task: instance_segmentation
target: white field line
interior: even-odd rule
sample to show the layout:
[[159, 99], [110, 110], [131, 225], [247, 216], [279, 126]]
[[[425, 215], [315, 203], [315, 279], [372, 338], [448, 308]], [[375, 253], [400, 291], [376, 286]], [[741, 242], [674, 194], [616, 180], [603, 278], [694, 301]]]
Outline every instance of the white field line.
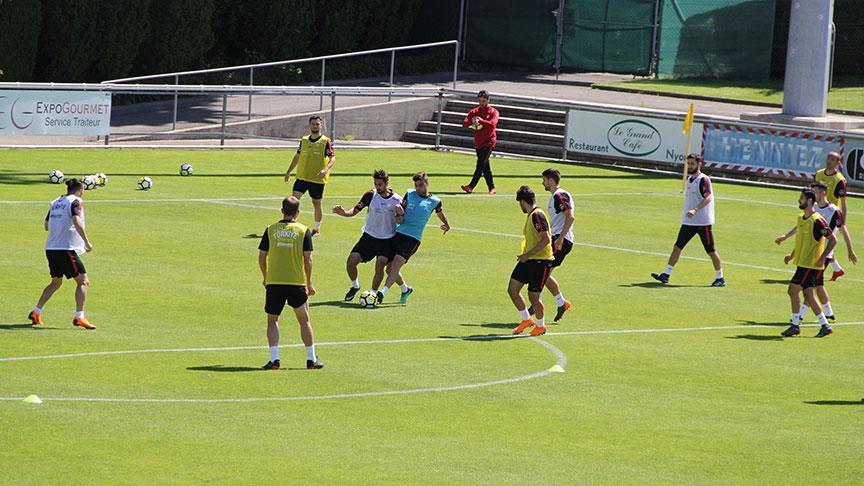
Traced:
[[[95, 397], [42, 397], [43, 401], [88, 402], [150, 403], [240, 403], [274, 401], [292, 401], [338, 399], [372, 397], [452, 391], [458, 391], [526, 381], [551, 375], [551, 371], [547, 369], [528, 374], [510, 378], [474, 383], [447, 386], [368, 392], [303, 396], [275, 397], [253, 397], [214, 399], [164, 398], [117, 398]], [[335, 343], [329, 343], [344, 345], [354, 344], [395, 343], [439, 341], [452, 341], [460, 338], [432, 338], [430, 339], [375, 341], [359, 341]], [[546, 341], [536, 338], [528, 338], [534, 342], [540, 344], [551, 351], [556, 358], [556, 364], [564, 368], [567, 364], [567, 357], [561, 350]], [[23, 397], [0, 397], [0, 401], [21, 401]]]

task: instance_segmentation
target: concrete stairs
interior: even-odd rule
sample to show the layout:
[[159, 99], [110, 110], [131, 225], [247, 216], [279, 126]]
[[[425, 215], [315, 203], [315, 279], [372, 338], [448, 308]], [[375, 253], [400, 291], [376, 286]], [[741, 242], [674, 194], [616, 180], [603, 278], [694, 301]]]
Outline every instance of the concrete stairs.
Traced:
[[[493, 103], [500, 113], [500, 118], [497, 130], [497, 144], [496, 151], [500, 152], [545, 158], [558, 158], [562, 156], [565, 132], [566, 111], [562, 109], [537, 108], [527, 104], [509, 102], [501, 105]], [[473, 149], [473, 135], [470, 129], [462, 128], [462, 120], [469, 110], [476, 106], [476, 101], [452, 98], [447, 100], [442, 115], [440, 144], [446, 146]], [[403, 136], [403, 141], [434, 145], [437, 125], [437, 113], [434, 113], [432, 119], [421, 121], [416, 130], [406, 131]]]

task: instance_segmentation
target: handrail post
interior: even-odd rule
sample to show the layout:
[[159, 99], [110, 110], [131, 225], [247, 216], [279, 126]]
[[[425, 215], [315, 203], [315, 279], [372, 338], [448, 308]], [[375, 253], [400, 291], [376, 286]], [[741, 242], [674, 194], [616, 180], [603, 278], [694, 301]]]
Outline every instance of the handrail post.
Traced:
[[[322, 59], [321, 66], [321, 79], [320, 83], [321, 87], [324, 87], [325, 83], [325, 71], [326, 59]], [[319, 111], [323, 110], [323, 92], [322, 92], [319, 99]]]
[[335, 130], [336, 122], [335, 110], [336, 104], [336, 92], [332, 90], [331, 95], [330, 120], [330, 135], [331, 141], [335, 142], [336, 134]]
[[457, 89], [457, 81], [458, 65], [459, 49], [460, 45], [458, 40], [455, 45], [454, 59], [453, 80], [453, 90]]
[[440, 145], [442, 122], [443, 100], [443, 93], [439, 92], [437, 96], [437, 119], [436, 126], [435, 145], [435, 149], [438, 150], [440, 149]]
[[[253, 103], [252, 99], [253, 95], [250, 91], [248, 102], [248, 111], [247, 120], [251, 120], [252, 116], [252, 103]], [[250, 70], [250, 89], [254, 88], [254, 66]]]
[[[389, 85], [392, 90], [394, 84], [394, 79], [395, 57], [396, 51], [392, 49], [391, 54], [390, 70], [389, 81]], [[388, 95], [388, 101], [392, 101], [392, 91]]]
[[225, 142], [226, 122], [227, 100], [227, 93], [223, 93], [222, 114], [221, 126], [220, 139], [220, 146], [224, 146]]
[[[172, 130], [176, 130], [177, 117], [178, 105], [178, 93], [176, 88], [174, 93], [173, 108], [173, 113]], [[179, 85], [179, 75], [175, 75], [175, 86]]]

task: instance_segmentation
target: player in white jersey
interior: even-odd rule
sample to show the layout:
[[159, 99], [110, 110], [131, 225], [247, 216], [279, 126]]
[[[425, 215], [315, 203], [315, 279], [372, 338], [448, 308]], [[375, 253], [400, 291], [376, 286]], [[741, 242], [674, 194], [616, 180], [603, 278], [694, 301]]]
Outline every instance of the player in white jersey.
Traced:
[[[857, 264], [857, 257], [852, 245], [851, 237], [845, 224], [845, 220], [842, 210], [827, 200], [828, 186], [821, 182], [815, 182], [810, 185], [816, 196], [815, 212], [822, 216], [832, 233], [836, 236], [838, 232], [842, 234], [848, 251], [848, 258], [853, 264]], [[826, 318], [832, 322], [836, 319], [831, 305], [829, 296], [824, 286], [824, 274], [820, 272], [815, 282], [816, 294], [819, 301], [823, 308]], [[793, 227], [789, 232], [776, 238], [775, 243], [779, 244], [797, 232], [797, 227]], [[804, 302], [800, 308], [799, 319], [803, 321], [809, 306]], [[826, 268], [834, 258], [834, 249], [826, 257]]]
[[[352, 282], [351, 287], [344, 297], [344, 301], [351, 301], [360, 289], [360, 283], [358, 275], [358, 265], [375, 259], [376, 262], [371, 291], [376, 294], [383, 280], [392, 247], [392, 240], [395, 235], [396, 225], [395, 211], [402, 201], [401, 196], [388, 188], [389, 176], [385, 170], [377, 170], [373, 173], [374, 189], [367, 191], [356, 205], [348, 211], [338, 204], [331, 209], [335, 214], [346, 217], [353, 217], [364, 209], [368, 209], [362, 236], [353, 248], [347, 259], [346, 268], [349, 278]], [[400, 285], [404, 300], [414, 290], [405, 284], [400, 273], [396, 283]]]
[[663, 272], [650, 274], [654, 279], [664, 284], [668, 282], [674, 267], [678, 260], [683, 249], [692, 238], [698, 234], [705, 250], [711, 259], [716, 273], [715, 280], [711, 283], [712, 287], [725, 287], [725, 280], [723, 274], [721, 260], [715, 248], [712, 227], [714, 223], [714, 202], [711, 182], [707, 175], [701, 173], [703, 158], [701, 154], [691, 152], [686, 159], [688, 175], [683, 212], [682, 223], [675, 245]]
[[84, 266], [78, 254], [92, 251], [93, 246], [86, 235], [84, 209], [82, 196], [84, 187], [82, 182], [74, 178], [66, 181], [67, 194], [59, 197], [53, 201], [44, 221], [44, 229], [49, 232], [45, 247], [46, 255], [48, 261], [51, 281], [44, 289], [35, 308], [29, 313], [28, 318], [34, 325], [42, 324], [41, 314], [42, 309], [50, 298], [62, 285], [64, 276], [68, 279], [75, 279], [77, 286], [75, 295], [76, 299], [76, 312], [71, 324], [86, 329], [96, 329], [85, 316], [84, 306], [89, 286], [89, 280]]
[[[553, 270], [561, 265], [572, 249], [573, 243], [573, 235], [572, 228], [574, 220], [572, 195], [559, 187], [561, 175], [557, 169], [550, 168], [542, 171], [542, 182], [545, 189], [552, 194], [547, 205], [547, 211], [550, 221], [550, 231], [552, 235], [552, 246], [554, 259], [550, 264], [550, 273], [546, 281], [545, 288], [549, 290], [556, 299], [557, 311], [554, 322], [560, 321], [566, 311], [570, 309], [571, 303], [565, 299], [557, 281], [551, 274]], [[529, 314], [533, 315], [533, 308], [529, 308]]]

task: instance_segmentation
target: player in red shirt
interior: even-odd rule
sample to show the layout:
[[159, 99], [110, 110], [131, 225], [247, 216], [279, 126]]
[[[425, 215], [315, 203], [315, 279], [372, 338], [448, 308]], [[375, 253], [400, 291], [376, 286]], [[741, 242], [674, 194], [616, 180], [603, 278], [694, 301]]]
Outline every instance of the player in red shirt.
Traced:
[[488, 187], [489, 194], [496, 194], [489, 158], [496, 145], [497, 137], [496, 130], [499, 119], [499, 112], [489, 104], [489, 95], [485, 89], [478, 92], [478, 106], [469, 111], [463, 122], [463, 127], [474, 129], [474, 143], [477, 156], [476, 168], [471, 181], [468, 185], [461, 186], [462, 190], [470, 194], [479, 181], [482, 174]]

